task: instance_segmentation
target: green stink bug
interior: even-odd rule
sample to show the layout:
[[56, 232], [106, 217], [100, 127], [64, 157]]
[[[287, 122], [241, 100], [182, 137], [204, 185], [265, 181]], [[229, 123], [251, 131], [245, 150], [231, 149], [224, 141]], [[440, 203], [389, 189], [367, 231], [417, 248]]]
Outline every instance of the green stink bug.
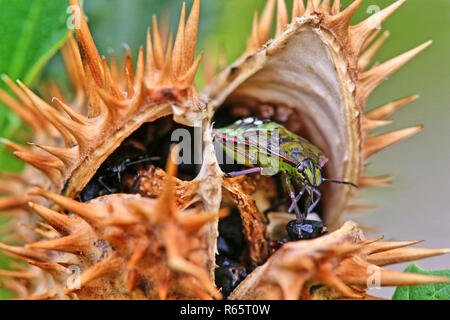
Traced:
[[[291, 238], [302, 239], [315, 237], [321, 234], [318, 230], [324, 227], [305, 219], [309, 215], [321, 199], [321, 193], [316, 189], [324, 182], [347, 184], [358, 187], [350, 182], [327, 179], [322, 176], [322, 169], [328, 160], [320, 149], [305, 139], [291, 132], [283, 126], [277, 123], [252, 117], [239, 120], [228, 126], [214, 131], [216, 141], [221, 144], [226, 153], [237, 162], [252, 168], [244, 170], [227, 173], [225, 177], [234, 177], [256, 172], [263, 174], [267, 173], [271, 175], [280, 172], [282, 176], [282, 183], [291, 200], [291, 204], [288, 213], [295, 211], [296, 219], [288, 224], [288, 233]], [[297, 204], [306, 190], [308, 194], [306, 209], [302, 214]], [[295, 195], [294, 184], [300, 186], [300, 191]]]

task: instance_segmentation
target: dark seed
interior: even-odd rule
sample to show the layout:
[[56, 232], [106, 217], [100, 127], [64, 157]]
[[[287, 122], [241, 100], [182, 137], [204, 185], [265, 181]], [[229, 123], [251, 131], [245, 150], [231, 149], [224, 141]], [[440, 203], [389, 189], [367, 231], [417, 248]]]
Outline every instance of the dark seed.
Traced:
[[258, 106], [258, 110], [259, 116], [261, 119], [270, 119], [275, 113], [275, 109], [273, 106], [265, 104], [263, 104]]
[[250, 109], [242, 106], [235, 106], [231, 108], [231, 114], [233, 117], [240, 118], [244, 118], [250, 116]]
[[276, 111], [275, 120], [282, 123], [286, 122], [289, 118], [293, 111], [289, 107], [283, 106], [279, 106]]
[[247, 276], [247, 272], [245, 268], [239, 264], [229, 259], [225, 259], [220, 266], [215, 269], [215, 275], [216, 285], [220, 288], [222, 288], [222, 293], [225, 300], [229, 295], [240, 282]]

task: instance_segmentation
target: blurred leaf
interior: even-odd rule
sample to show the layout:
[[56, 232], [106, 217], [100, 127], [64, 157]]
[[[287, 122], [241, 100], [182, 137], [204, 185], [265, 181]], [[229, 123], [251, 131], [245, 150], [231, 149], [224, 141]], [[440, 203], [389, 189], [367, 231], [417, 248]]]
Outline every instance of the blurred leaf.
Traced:
[[[31, 0], [0, 0], [0, 74], [6, 74], [12, 79], [20, 79], [29, 86], [45, 64], [55, 53], [64, 42], [67, 36], [66, 22], [69, 17], [66, 12], [68, 5], [68, 1], [62, 0]], [[0, 137], [10, 138], [14, 136], [22, 124], [18, 116], [0, 103]], [[10, 153], [5, 151], [3, 145], [0, 145], [0, 171], [17, 171], [23, 169], [23, 163], [14, 158]], [[8, 299], [14, 296], [7, 290], [0, 288], [0, 299]], [[0, 268], [7, 268], [5, 256], [0, 256]], [[5, 85], [1, 80], [0, 86], [5, 89]]]
[[[449, 283], [445, 284], [433, 284], [416, 286], [406, 287], [398, 287], [395, 291], [392, 299], [395, 300], [450, 300], [450, 284]], [[405, 268], [404, 272], [409, 272], [427, 275], [441, 276], [446, 277], [450, 277], [450, 269], [444, 270], [434, 271], [430, 271], [422, 269], [414, 263]]]
[[67, 35], [66, 22], [68, 18], [66, 11], [68, 7], [68, 1], [24, 0], [0, 0], [0, 37], [0, 72], [6, 73], [14, 79], [20, 77], [24, 83], [29, 83], [36, 76], [45, 63], [57, 50], [61, 46]]
[[13, 296], [10, 291], [6, 290], [7, 289], [0, 288], [0, 300], [5, 300], [13, 298]]
[[[20, 79], [28, 85], [34, 80], [44, 65], [63, 43], [67, 35], [66, 21], [69, 17], [66, 12], [68, 5], [68, 1], [28, 0], [0, 0], [0, 74], [6, 74], [13, 79]], [[16, 115], [0, 105], [0, 136], [10, 138], [21, 125]], [[0, 146], [0, 170], [19, 170], [22, 166], [9, 155], [5, 154]], [[0, 86], [5, 87], [2, 82]]]

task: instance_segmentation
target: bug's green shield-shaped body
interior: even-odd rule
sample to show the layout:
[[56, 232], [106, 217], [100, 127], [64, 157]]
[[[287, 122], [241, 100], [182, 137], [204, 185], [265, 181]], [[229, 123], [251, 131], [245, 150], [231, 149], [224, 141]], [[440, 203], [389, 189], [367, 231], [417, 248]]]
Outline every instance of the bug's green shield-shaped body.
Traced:
[[[304, 239], [316, 234], [323, 234], [322, 225], [314, 226], [306, 220], [307, 216], [319, 202], [321, 195], [317, 188], [323, 181], [321, 171], [327, 160], [322, 151], [305, 139], [291, 132], [282, 125], [268, 121], [264, 121], [254, 118], [247, 118], [238, 121], [231, 125], [215, 131], [215, 140], [222, 145], [226, 153], [236, 162], [252, 168], [245, 170], [227, 173], [225, 177], [233, 177], [255, 172], [271, 175], [281, 172], [283, 185], [292, 201], [288, 212], [295, 210], [296, 220], [287, 226], [287, 230], [291, 238], [298, 239]], [[309, 195], [305, 211], [301, 212], [297, 204], [306, 190]], [[294, 185], [298, 185], [300, 189], [296, 195]]]
[[[290, 177], [295, 177], [301, 180], [308, 179], [312, 185], [319, 185], [321, 178], [321, 168], [326, 163], [327, 159], [320, 149], [305, 139], [291, 132], [283, 126], [274, 122], [264, 121], [254, 118], [247, 118], [238, 121], [226, 127], [216, 130], [216, 137], [223, 146], [226, 153], [238, 163], [248, 166], [254, 166], [263, 168], [266, 172], [261, 173], [272, 174], [280, 171]], [[305, 169], [303, 173], [299, 172], [298, 167], [307, 159], [311, 160], [311, 166]]]

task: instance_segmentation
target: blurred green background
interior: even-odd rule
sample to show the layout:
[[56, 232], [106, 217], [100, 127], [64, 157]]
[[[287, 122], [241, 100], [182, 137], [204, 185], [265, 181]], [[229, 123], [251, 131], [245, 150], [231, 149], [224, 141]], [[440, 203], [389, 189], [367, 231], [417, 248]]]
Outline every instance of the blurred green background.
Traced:
[[[368, 190], [361, 194], [361, 202], [375, 204], [378, 208], [368, 214], [355, 215], [351, 218], [377, 228], [375, 235], [384, 234], [386, 239], [409, 240], [424, 239], [425, 243], [419, 245], [430, 247], [450, 247], [449, 229], [450, 225], [450, 110], [449, 106], [450, 96], [450, 0], [409, 0], [382, 26], [392, 34], [376, 57], [376, 61], [384, 61], [431, 39], [433, 44], [377, 88], [368, 101], [367, 109], [419, 92], [421, 98], [395, 114], [392, 118], [396, 121], [379, 133], [418, 124], [425, 124], [425, 130], [413, 138], [399, 144], [373, 157], [369, 172], [375, 174], [391, 173], [395, 176], [393, 187]], [[0, 74], [7, 73], [12, 79], [21, 78], [31, 85], [39, 83], [39, 79], [51, 78], [64, 87], [68, 87], [68, 83], [59, 54], [53, 57], [42, 71], [38, 72], [65, 37], [65, 23], [69, 17], [66, 2], [62, 0], [0, 0]], [[85, 2], [84, 6], [95, 41], [101, 54], [107, 55], [112, 49], [118, 57], [122, 56], [124, 43], [129, 45], [135, 55], [139, 46], [145, 44], [145, 34], [154, 13], [159, 17], [170, 16], [170, 25], [172, 29], [176, 28], [182, 0], [90, 0]], [[233, 61], [243, 52], [251, 27], [254, 9], [262, 10], [266, 0], [202, 0], [198, 50], [226, 50], [228, 63]], [[4, 107], [0, 107], [0, 137], [14, 137], [21, 126], [20, 121]], [[384, 8], [393, 0], [374, 1], [364, 1], [354, 18], [353, 24], [371, 15], [368, 8], [374, 5]], [[450, 255], [420, 261], [419, 265], [426, 269], [442, 269], [450, 267]], [[19, 170], [23, 166], [0, 147], [0, 170]], [[394, 289], [388, 288], [373, 293], [378, 296], [391, 297]], [[403, 270], [406, 265], [402, 264], [392, 267], [397, 270]], [[0, 269], [7, 267], [4, 260], [0, 259]], [[343, 0], [344, 7], [351, 2]], [[0, 298], [4, 297], [4, 291], [0, 291]], [[193, 2], [188, 0], [188, 10]], [[16, 17], [10, 13], [16, 9]]]

